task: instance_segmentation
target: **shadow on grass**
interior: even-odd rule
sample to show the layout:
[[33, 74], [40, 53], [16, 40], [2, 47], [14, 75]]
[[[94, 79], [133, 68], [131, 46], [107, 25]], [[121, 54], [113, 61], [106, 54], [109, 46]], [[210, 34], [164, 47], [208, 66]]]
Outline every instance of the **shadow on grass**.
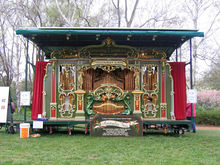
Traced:
[[[53, 129], [53, 131], [51, 134], [48, 130], [44, 131], [46, 130], [37, 130], [33, 132], [32, 133], [32, 134], [37, 133], [41, 134], [42, 135], [69, 135], [68, 129], [63, 128], [59, 128], [57, 129]], [[143, 137], [151, 135], [149, 136], [165, 136], [174, 137], [178, 137], [182, 136], [181, 134], [177, 134], [172, 132], [168, 132], [166, 135], [163, 131], [154, 130], [152, 131], [143, 132]], [[86, 134], [84, 129], [75, 129], [71, 131], [71, 136], [78, 135], [82, 136], [82, 135], [86, 136], [90, 136], [90, 132], [89, 130]]]

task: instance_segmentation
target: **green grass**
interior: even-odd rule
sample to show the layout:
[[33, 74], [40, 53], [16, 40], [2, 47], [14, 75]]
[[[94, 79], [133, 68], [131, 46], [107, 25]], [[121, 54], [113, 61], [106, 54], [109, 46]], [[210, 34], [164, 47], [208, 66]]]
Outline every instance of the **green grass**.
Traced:
[[[16, 121], [23, 121], [24, 119], [24, 110], [23, 110], [19, 113], [17, 112], [13, 113], [13, 120]], [[26, 120], [31, 120], [31, 112], [28, 108], [27, 110], [26, 115]]]
[[217, 165], [220, 161], [220, 131], [211, 131], [199, 130], [197, 134], [187, 133], [182, 136], [155, 134], [149, 134], [142, 137], [132, 137], [128, 138], [116, 137], [112, 138], [108, 137], [91, 137], [82, 133], [80, 133], [70, 136], [66, 133], [46, 134], [42, 134], [40, 138], [20, 139], [18, 133], [13, 135], [5, 134], [2, 129], [0, 132], [0, 148], [1, 152], [0, 157], [0, 164], [6, 164], [10, 165], [13, 164], [58, 164], [96, 164], [139, 164], [162, 165], [166, 164], [173, 165], [184, 165], [188, 164], [203, 165]]

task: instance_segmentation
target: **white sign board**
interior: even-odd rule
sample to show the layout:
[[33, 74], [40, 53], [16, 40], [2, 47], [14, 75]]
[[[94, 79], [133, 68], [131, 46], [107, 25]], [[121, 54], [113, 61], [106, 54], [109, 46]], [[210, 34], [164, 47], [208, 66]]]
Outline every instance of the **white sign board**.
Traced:
[[21, 106], [30, 106], [30, 91], [21, 91], [20, 94], [20, 102]]
[[9, 94], [9, 87], [0, 87], [0, 123], [6, 123], [7, 119], [8, 102]]
[[188, 89], [187, 92], [187, 103], [197, 103], [197, 90], [195, 89]]
[[33, 129], [43, 129], [43, 121], [33, 121]]

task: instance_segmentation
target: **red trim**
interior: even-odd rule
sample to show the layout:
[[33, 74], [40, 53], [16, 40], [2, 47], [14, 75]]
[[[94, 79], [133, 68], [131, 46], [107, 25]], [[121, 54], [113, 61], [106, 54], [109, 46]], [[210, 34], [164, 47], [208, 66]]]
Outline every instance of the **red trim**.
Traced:
[[54, 118], [56, 117], [56, 108], [55, 107], [51, 107], [51, 117]]
[[162, 108], [161, 109], [161, 116], [162, 118], [166, 118], [166, 109]]
[[135, 99], [135, 110], [138, 111], [139, 111], [140, 107], [139, 109], [139, 96], [136, 96]]
[[79, 100], [78, 103], [78, 110], [82, 110], [82, 100]]
[[83, 105], [81, 104], [83, 104], [82, 100], [82, 96], [78, 96], [78, 110], [82, 110], [83, 108], [82, 109]]
[[56, 92], [56, 81], [55, 72], [53, 72], [52, 75], [52, 103], [55, 103], [56, 101], [56, 96], [55, 98]]
[[162, 103], [165, 103], [165, 75], [166, 74], [162, 73]]

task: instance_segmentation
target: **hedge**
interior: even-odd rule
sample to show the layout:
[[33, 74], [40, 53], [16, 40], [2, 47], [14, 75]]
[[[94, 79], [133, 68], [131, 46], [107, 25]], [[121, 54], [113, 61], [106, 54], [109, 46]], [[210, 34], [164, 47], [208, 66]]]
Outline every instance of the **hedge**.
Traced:
[[218, 126], [216, 125], [220, 126], [220, 110], [197, 110], [196, 115], [196, 122], [197, 124], [208, 125], [214, 125]]

